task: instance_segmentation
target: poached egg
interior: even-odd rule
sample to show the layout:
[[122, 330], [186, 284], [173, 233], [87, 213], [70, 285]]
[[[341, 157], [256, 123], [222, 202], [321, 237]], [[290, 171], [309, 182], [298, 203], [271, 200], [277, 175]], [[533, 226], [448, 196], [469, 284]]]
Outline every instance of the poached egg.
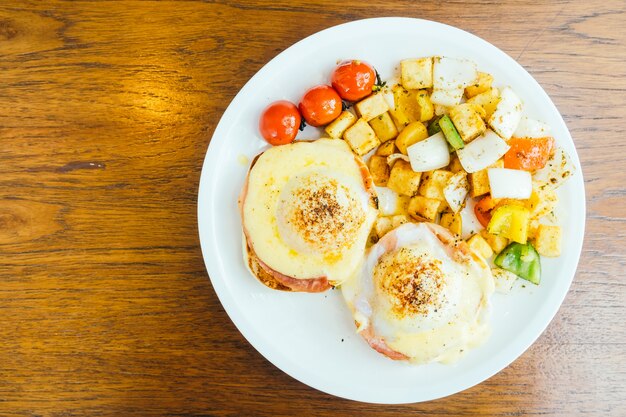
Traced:
[[429, 223], [407, 223], [388, 233], [369, 249], [362, 263], [350, 280], [342, 284], [342, 292], [354, 316], [357, 330], [374, 349], [393, 359], [407, 360], [419, 364], [433, 362], [453, 362], [469, 349], [482, 343], [490, 333], [487, 317], [489, 298], [495, 289], [490, 269], [486, 262], [469, 248], [465, 242], [457, 238], [443, 227]]
[[251, 168], [240, 201], [247, 256], [256, 256], [262, 268], [292, 290], [310, 291], [310, 286], [299, 285], [298, 280], [325, 279], [329, 285], [315, 288], [322, 290], [338, 284], [350, 277], [362, 258], [368, 236], [378, 212], [376, 194], [369, 172], [360, 158], [354, 155], [345, 141], [336, 139], [320, 139], [312, 142], [304, 141], [270, 148], [258, 157]]

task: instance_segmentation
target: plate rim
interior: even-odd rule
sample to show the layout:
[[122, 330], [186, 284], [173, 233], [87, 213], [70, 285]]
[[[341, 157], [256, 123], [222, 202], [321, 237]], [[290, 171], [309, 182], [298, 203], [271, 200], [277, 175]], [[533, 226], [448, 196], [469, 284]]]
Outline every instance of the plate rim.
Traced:
[[[225, 311], [239, 332], [262, 356], [279, 369], [296, 380], [313, 388], [331, 395], [355, 401], [379, 404], [406, 404], [434, 400], [461, 392], [485, 381], [518, 359], [545, 331], [556, 315], [570, 289], [579, 264], [584, 240], [586, 221], [586, 199], [582, 166], [571, 134], [559, 110], [543, 88], [525, 68], [509, 55], [491, 43], [465, 30], [443, 23], [430, 20], [406, 17], [394, 17], [390, 16], [361, 19], [343, 23], [326, 28], [301, 39], [268, 61], [247, 81], [230, 102], [216, 126], [208, 146], [202, 167], [198, 190], [197, 209], [198, 235], [204, 262], [210, 280], [216, 294]], [[549, 306], [543, 320], [539, 320], [539, 326], [527, 332], [533, 334], [524, 339], [525, 343], [515, 348], [513, 353], [500, 353], [491, 359], [492, 366], [478, 378], [468, 383], [459, 384], [449, 392], [421, 399], [397, 399], [389, 401], [383, 399], [365, 400], [355, 395], [333, 392], [314, 381], [309, 380], [308, 376], [297, 375], [298, 370], [283, 362], [273, 353], [266, 350], [262, 341], [256, 335], [255, 329], [249, 328], [235, 305], [226, 296], [226, 291], [221, 281], [213, 278], [221, 274], [210, 260], [213, 254], [209, 249], [209, 242], [203, 239], [203, 230], [207, 230], [209, 221], [203, 216], [204, 206], [208, 203], [205, 198], [215, 182], [215, 176], [209, 176], [213, 163], [225, 143], [216, 144], [215, 138], [225, 133], [225, 122], [229, 117], [254, 83], [308, 43], [314, 43], [317, 39], [330, 34], [373, 24], [431, 25], [469, 37], [486, 47], [496, 50], [506, 62], [502, 65], [519, 67], [527, 82], [533, 83], [542, 94], [541, 100], [546, 102], [556, 110], [560, 126], [574, 149], [574, 153], [570, 157], [579, 173], [577, 187], [582, 193], [581, 199], [582, 223], [580, 227], [580, 238], [576, 245], [575, 262], [565, 265], [567, 281]]]

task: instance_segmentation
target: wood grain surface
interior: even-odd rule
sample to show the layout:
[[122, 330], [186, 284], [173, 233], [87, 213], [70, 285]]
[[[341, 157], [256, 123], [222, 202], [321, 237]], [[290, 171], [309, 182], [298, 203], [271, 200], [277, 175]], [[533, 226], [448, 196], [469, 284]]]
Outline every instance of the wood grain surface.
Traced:
[[[126, 416], [137, 415], [232, 416], [347, 415], [626, 416], [626, 282], [626, 208], [624, 128], [626, 124], [626, 7], [624, 0], [586, 1], [492, 1], [407, 2], [232, 1], [128, 2], [3, 0], [0, 4], [0, 416]], [[212, 133], [229, 102], [248, 79], [270, 59], [298, 40], [334, 24], [375, 16], [409, 16], [436, 20], [476, 33], [517, 59], [545, 88], [565, 118], [577, 146], [585, 176], [588, 210], [586, 239], [577, 275], [560, 311], [540, 339], [514, 363], [484, 383], [452, 397], [421, 404], [393, 406], [363, 404], [336, 398], [305, 386], [271, 365], [244, 340], [219, 303], [205, 270], [197, 236], [196, 195], [202, 162]]]

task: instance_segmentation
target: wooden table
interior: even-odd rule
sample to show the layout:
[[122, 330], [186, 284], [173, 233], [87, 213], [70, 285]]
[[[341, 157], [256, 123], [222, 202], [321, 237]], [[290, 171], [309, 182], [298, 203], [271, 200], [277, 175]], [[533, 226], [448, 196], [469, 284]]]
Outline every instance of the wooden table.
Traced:
[[[215, 1], [154, 2], [34, 1], [6, 0], [0, 3], [0, 416], [149, 415], [224, 416], [351, 415], [464, 415], [625, 416], [626, 412], [625, 252], [626, 192], [624, 130], [626, 120], [626, 4], [619, 0], [567, 2], [541, 1], [505, 4], [497, 2], [392, 2], [377, 0], [365, 2]], [[422, 404], [384, 407], [341, 400], [307, 387], [276, 369], [249, 345], [227, 317], [208, 280], [198, 242], [196, 222], [196, 196], [202, 161], [214, 128], [233, 96], [262, 65], [294, 42], [324, 28], [355, 19], [388, 15], [420, 17], [454, 25], [483, 37], [516, 58], [542, 84], [564, 116], [578, 148], [586, 181], [588, 212], [586, 240], [575, 281], [558, 315], [537, 342], [509, 367], [482, 384], [452, 397]]]

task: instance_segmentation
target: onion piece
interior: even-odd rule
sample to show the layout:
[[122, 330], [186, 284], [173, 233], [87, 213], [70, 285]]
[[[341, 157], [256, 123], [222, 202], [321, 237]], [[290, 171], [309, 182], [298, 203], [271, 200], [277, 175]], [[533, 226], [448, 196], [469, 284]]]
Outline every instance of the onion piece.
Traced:
[[375, 186], [376, 191], [377, 193], [379, 214], [383, 216], [387, 216], [392, 215], [396, 213], [398, 208], [399, 195], [393, 190], [389, 188], [385, 187], [381, 187]]
[[474, 211], [474, 207], [477, 201], [471, 198], [467, 198], [464, 206], [460, 211], [462, 226], [461, 236], [463, 239], [467, 239], [484, 228], [477, 219]]
[[514, 133], [513, 132], [513, 137], [528, 138], [540, 138], [550, 136], [550, 126], [547, 124], [538, 120], [529, 118], [525, 116], [521, 118], [521, 119]]
[[408, 156], [401, 153], [395, 153], [388, 156], [387, 157], [387, 163], [391, 168], [395, 162], [399, 159], [401, 159], [407, 162], [410, 162]]
[[456, 105], [460, 102], [463, 95], [464, 89], [462, 88], [456, 88], [454, 89], [435, 89], [431, 95], [431, 102], [436, 105], [451, 107]]
[[435, 90], [450, 90], [463, 89], [476, 81], [478, 77], [478, 71], [475, 63], [469, 60], [446, 57], [435, 57], [433, 69], [433, 85]]
[[469, 191], [469, 184], [466, 173], [464, 171], [460, 171], [451, 176], [443, 190], [444, 196], [448, 204], [454, 213], [459, 212], [462, 208]]
[[407, 152], [413, 171], [418, 172], [424, 172], [429, 171], [447, 166], [450, 161], [450, 157], [447, 142], [442, 132], [438, 133], [414, 144], [407, 148]]
[[493, 164], [505, 154], [510, 147], [506, 142], [491, 130], [487, 130], [484, 134], [479, 137], [468, 144], [462, 149], [457, 150], [457, 154], [462, 165], [465, 171], [469, 173], [473, 173], [481, 170]]
[[516, 130], [521, 118], [523, 106], [521, 100], [513, 90], [509, 87], [505, 87], [501, 92], [500, 96], [500, 100], [494, 112], [489, 119], [488, 123], [496, 133], [497, 133], [503, 138], [508, 140], [512, 136], [514, 131]]
[[557, 147], [554, 154], [550, 158], [545, 166], [533, 174], [533, 179], [540, 182], [546, 183], [552, 189], [556, 189], [575, 172], [575, 167], [567, 153], [562, 148]]
[[532, 192], [532, 179], [531, 175], [528, 171], [504, 168], [490, 168], [487, 170], [489, 181], [491, 197], [496, 198], [529, 199]]

